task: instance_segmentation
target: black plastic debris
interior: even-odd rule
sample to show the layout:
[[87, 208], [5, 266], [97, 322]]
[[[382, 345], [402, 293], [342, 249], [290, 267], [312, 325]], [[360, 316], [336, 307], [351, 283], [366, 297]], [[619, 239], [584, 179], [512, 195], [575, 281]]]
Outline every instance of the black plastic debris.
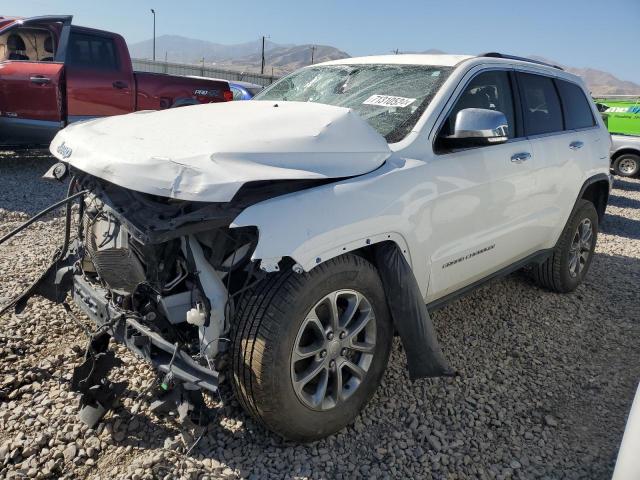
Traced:
[[377, 266], [386, 293], [387, 301], [393, 321], [405, 348], [409, 372], [411, 380], [428, 377], [447, 376], [454, 376], [455, 372], [449, 365], [444, 356], [437, 340], [437, 336], [414, 275], [404, 256], [396, 244], [386, 242], [377, 246], [376, 253]]
[[173, 412], [177, 413], [177, 420], [182, 424], [186, 426], [199, 426], [206, 425], [211, 415], [209, 409], [205, 403], [203, 394], [201, 389], [195, 386], [182, 382], [169, 381], [165, 378], [155, 393], [156, 399], [150, 404], [150, 410], [157, 414], [168, 414]]
[[108, 350], [109, 335], [104, 332], [91, 338], [82, 364], [74, 368], [71, 387], [75, 391], [81, 393], [79, 418], [90, 428], [94, 427], [104, 415], [112, 406], [116, 398], [121, 395], [126, 387], [126, 382], [117, 383], [109, 381], [107, 377], [112, 368], [122, 366], [122, 361], [116, 357], [113, 351]]

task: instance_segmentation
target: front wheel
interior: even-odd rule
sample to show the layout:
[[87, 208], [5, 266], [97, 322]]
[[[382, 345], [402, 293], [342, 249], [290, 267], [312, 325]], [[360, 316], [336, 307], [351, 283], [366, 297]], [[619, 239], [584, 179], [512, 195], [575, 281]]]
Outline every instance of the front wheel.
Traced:
[[233, 331], [233, 384], [237, 396], [244, 409], [267, 428], [288, 439], [298, 441], [316, 440], [336, 432], [351, 422], [376, 390], [386, 367], [393, 333], [383, 288], [375, 267], [363, 258], [348, 254], [321, 264], [305, 275], [288, 272], [271, 275], [257, 285], [241, 302]]
[[614, 161], [613, 166], [614, 173], [619, 176], [626, 177], [633, 177], [637, 175], [640, 171], [640, 156], [633, 154], [622, 154]]

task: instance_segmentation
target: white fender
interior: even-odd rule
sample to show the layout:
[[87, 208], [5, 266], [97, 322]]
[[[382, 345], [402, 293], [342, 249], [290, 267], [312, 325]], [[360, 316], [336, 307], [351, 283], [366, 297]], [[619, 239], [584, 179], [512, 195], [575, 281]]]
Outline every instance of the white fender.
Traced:
[[309, 271], [317, 265], [341, 254], [384, 241], [393, 241], [400, 247], [412, 268], [424, 295], [428, 284], [428, 261], [427, 257], [413, 264], [410, 243], [420, 241], [420, 229], [416, 223], [423, 224], [423, 220], [414, 213], [420, 211], [420, 206], [431, 195], [407, 189], [407, 177], [422, 173], [423, 161], [392, 158], [378, 169], [361, 176], [273, 198], [248, 207], [236, 217], [231, 227], [256, 226], [259, 232], [258, 244], [252, 256], [252, 260], [260, 260], [261, 269], [268, 271], [278, 270], [278, 262], [284, 257], [291, 257], [303, 271]]

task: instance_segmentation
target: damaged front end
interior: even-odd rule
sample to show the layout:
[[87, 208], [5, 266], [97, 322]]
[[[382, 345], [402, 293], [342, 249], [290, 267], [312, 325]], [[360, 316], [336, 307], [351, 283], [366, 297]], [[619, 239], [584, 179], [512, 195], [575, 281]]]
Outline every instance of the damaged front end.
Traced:
[[[231, 102], [224, 104], [102, 118], [74, 124], [59, 132], [49, 149], [61, 162], [46, 175], [59, 181], [68, 173], [74, 174], [67, 198], [67, 223], [64, 242], [41, 277], [7, 308], [24, 309], [30, 296], [37, 294], [61, 304], [68, 293], [97, 326], [90, 338], [84, 364], [76, 369], [72, 386], [82, 393], [83, 412], [91, 410], [91, 423], [107, 409], [118, 389], [105, 378], [117, 361], [107, 351], [108, 341], [95, 339], [112, 337], [148, 362], [159, 372], [162, 386], [174, 385], [186, 392], [175, 397], [194, 397], [186, 391], [217, 390], [235, 303], [269, 271], [277, 271], [282, 258], [261, 259], [259, 269], [251, 259], [259, 239], [256, 226], [229, 226], [244, 209], [263, 200], [365, 174], [379, 168], [392, 153], [385, 139], [351, 109], [307, 102]], [[73, 241], [71, 201], [80, 199], [77, 217], [78, 230]]]
[[[255, 201], [268, 193], [258, 185], [249, 186], [237, 200], [223, 204], [177, 200], [132, 191], [86, 174], [81, 174], [72, 180], [71, 190], [84, 192], [76, 214], [78, 227], [75, 240], [66, 241], [46, 273], [20, 298], [16, 307], [23, 308], [29, 296], [37, 293], [59, 303], [63, 302], [69, 289], [76, 304], [97, 325], [91, 336], [84, 363], [75, 369], [72, 387], [82, 393], [80, 417], [88, 424], [94, 425], [106, 411], [123, 387], [108, 382], [105, 377], [117, 361], [107, 347], [110, 336], [151, 364], [159, 373], [162, 389], [192, 392], [202, 390], [217, 392], [220, 371], [228, 345], [228, 336], [235, 298], [264, 274], [250, 259], [257, 242], [257, 230], [253, 227], [229, 228], [230, 223], [248, 201]], [[178, 407], [183, 399], [170, 396]]]

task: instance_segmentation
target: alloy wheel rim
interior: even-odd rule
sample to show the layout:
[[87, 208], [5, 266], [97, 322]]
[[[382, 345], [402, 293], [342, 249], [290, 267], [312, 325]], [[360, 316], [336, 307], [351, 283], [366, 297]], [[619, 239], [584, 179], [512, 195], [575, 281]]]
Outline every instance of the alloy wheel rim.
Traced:
[[634, 172], [637, 168], [635, 160], [634, 160], [630, 158], [625, 158], [620, 161], [620, 162], [618, 167], [620, 171], [626, 174], [630, 174]]
[[593, 239], [593, 226], [591, 220], [585, 217], [579, 224], [574, 234], [569, 252], [569, 272], [572, 277], [577, 277], [584, 269], [591, 254]]
[[371, 365], [376, 345], [376, 317], [370, 302], [364, 295], [354, 290], [337, 290], [323, 297], [307, 314], [298, 332], [291, 354], [291, 378], [294, 390], [299, 400], [308, 407], [314, 410], [326, 411], [336, 407], [346, 401], [360, 388]]

